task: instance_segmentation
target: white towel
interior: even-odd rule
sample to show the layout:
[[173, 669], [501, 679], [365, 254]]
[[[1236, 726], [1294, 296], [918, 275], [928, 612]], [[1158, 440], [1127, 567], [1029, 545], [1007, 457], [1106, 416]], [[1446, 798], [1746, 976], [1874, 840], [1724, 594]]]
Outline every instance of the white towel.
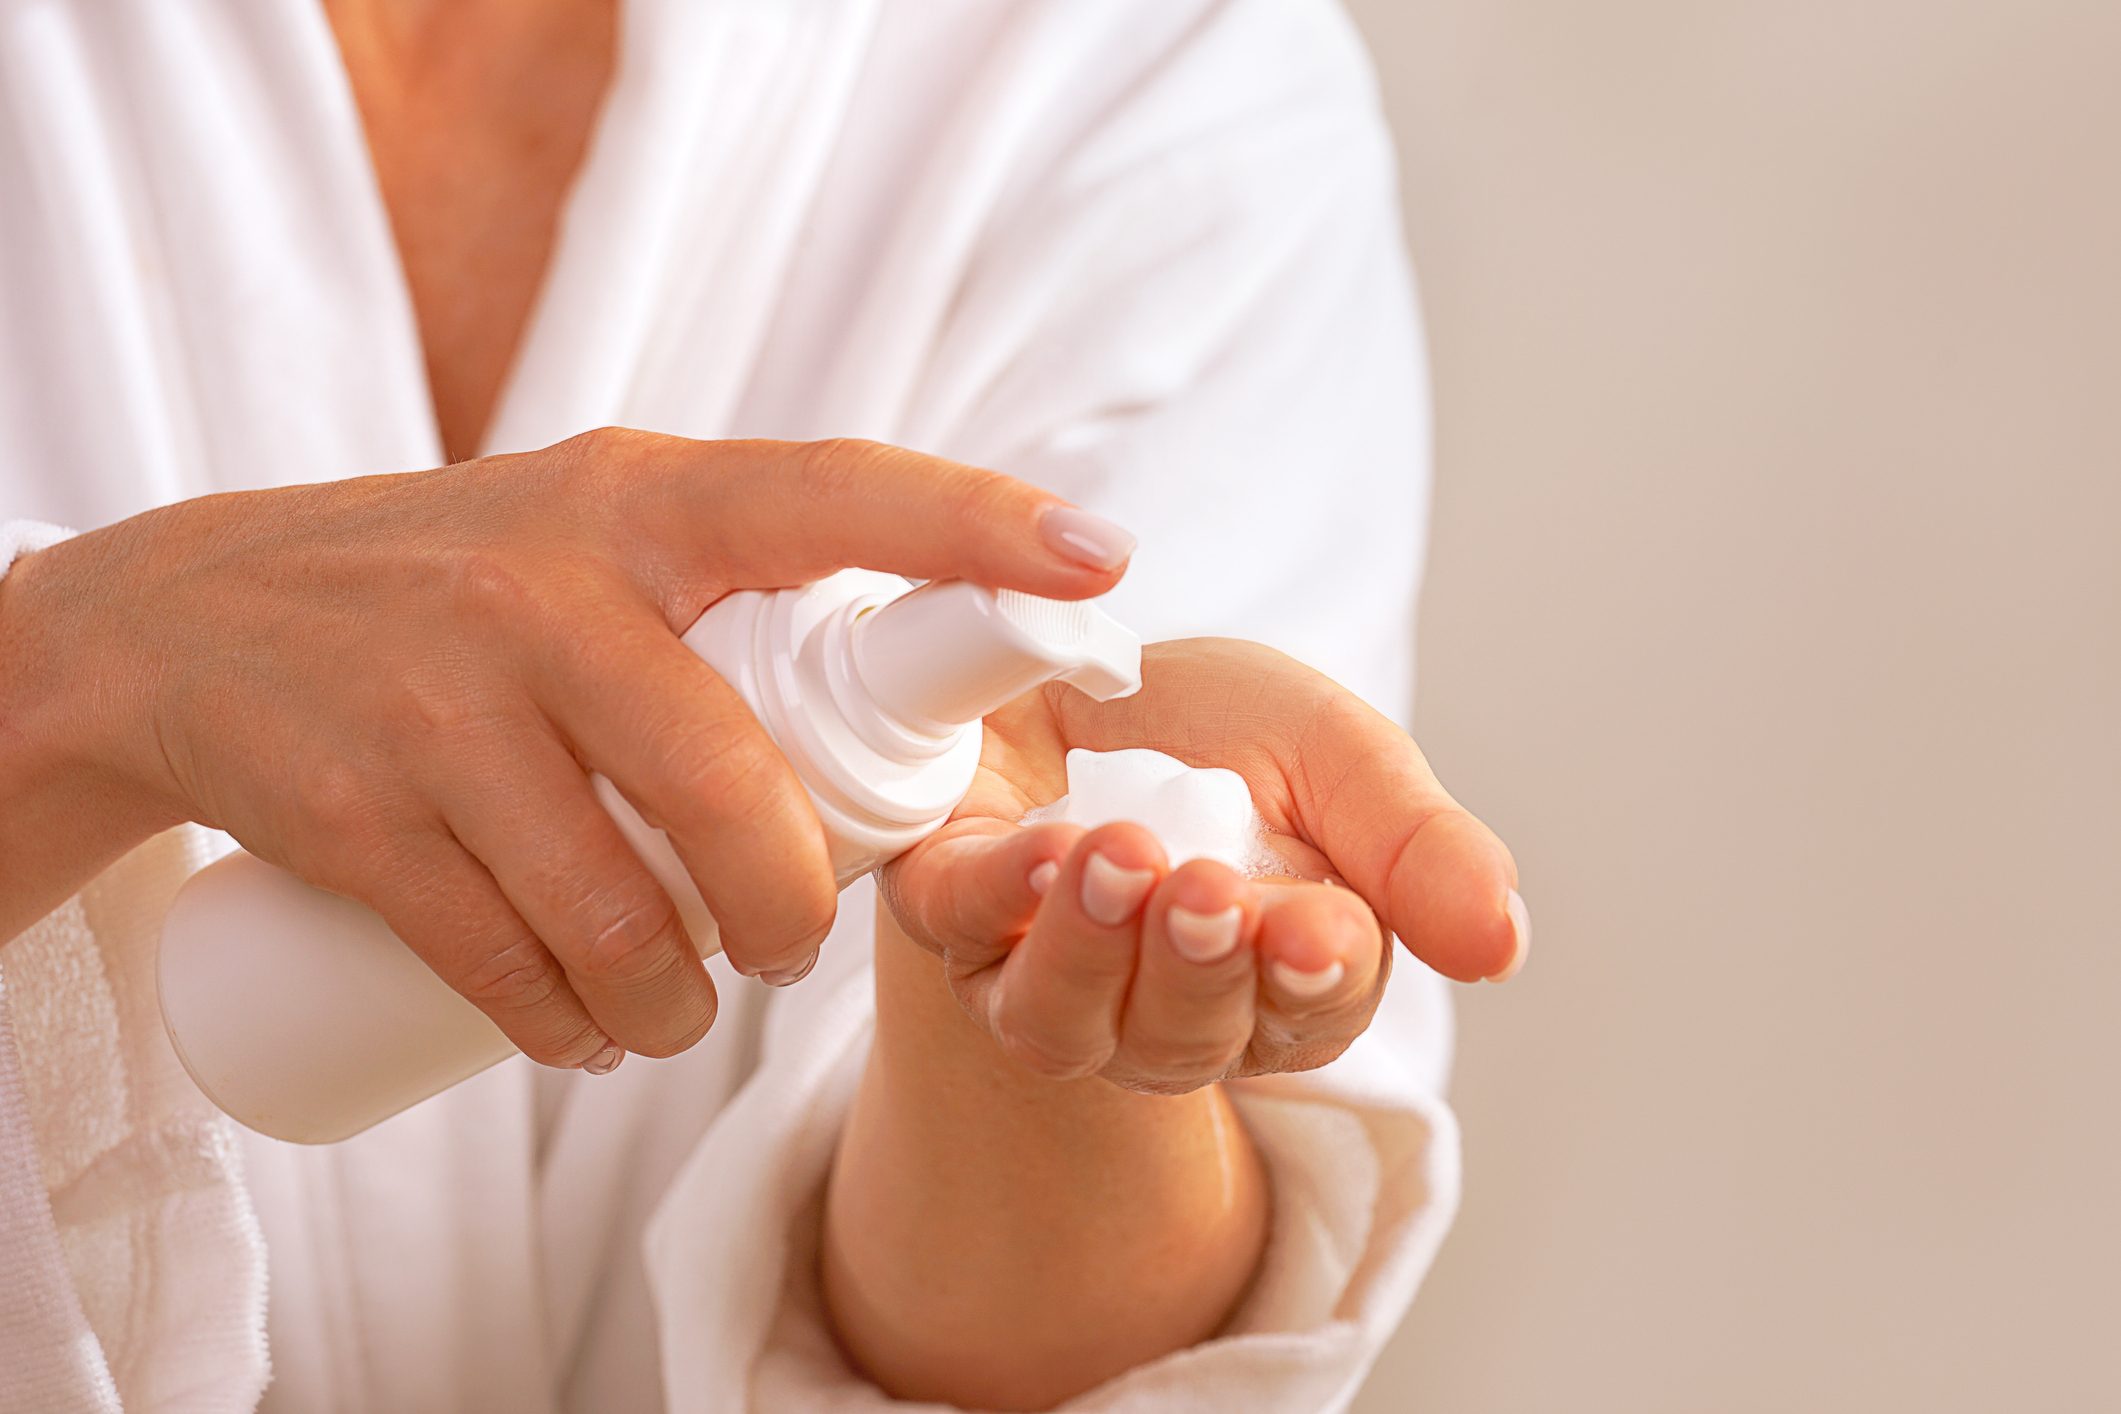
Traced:
[[47, 548], [71, 536], [73, 532], [58, 526], [31, 520], [0, 520], [0, 575], [5, 575], [14, 562], [22, 556]]

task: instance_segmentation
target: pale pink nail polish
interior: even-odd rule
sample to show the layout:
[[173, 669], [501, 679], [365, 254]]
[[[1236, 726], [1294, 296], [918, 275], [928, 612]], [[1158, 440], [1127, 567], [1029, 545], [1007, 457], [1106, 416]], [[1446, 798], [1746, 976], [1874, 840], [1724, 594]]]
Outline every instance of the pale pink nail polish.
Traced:
[[1128, 921], [1143, 903], [1157, 880], [1153, 870], [1130, 870], [1117, 865], [1101, 854], [1091, 853], [1085, 864], [1081, 888], [1081, 905], [1092, 920], [1106, 927], [1116, 927]]
[[776, 987], [791, 986], [805, 978], [815, 967], [820, 955], [819, 951], [813, 950], [806, 960], [797, 967], [759, 973], [759, 978], [768, 985]]
[[1058, 875], [1060, 866], [1057, 862], [1049, 860], [1041, 863], [1031, 870], [1028, 877], [1029, 887], [1036, 896], [1043, 897], [1049, 892]]
[[1531, 943], [1531, 929], [1527, 906], [1517, 890], [1511, 889], [1507, 895], [1506, 910], [1512, 926], [1514, 947], [1510, 960], [1502, 970], [1488, 977], [1486, 981], [1499, 984], [1509, 981], [1521, 970], [1527, 960]]
[[1274, 961], [1269, 970], [1275, 985], [1295, 999], [1309, 1001], [1323, 997], [1339, 986], [1345, 977], [1345, 966], [1341, 960], [1332, 960], [1323, 970], [1309, 971], [1299, 969], [1284, 961]]
[[601, 1076], [609, 1073], [616, 1069], [623, 1059], [626, 1052], [614, 1043], [607, 1043], [601, 1050], [582, 1064], [581, 1069], [588, 1074]]
[[1042, 516], [1040, 528], [1045, 541], [1054, 552], [1077, 563], [1099, 570], [1112, 570], [1127, 562], [1137, 544], [1135, 536], [1108, 520], [1075, 506], [1055, 505]]
[[1237, 946], [1243, 920], [1243, 909], [1234, 905], [1213, 913], [1202, 913], [1175, 906], [1166, 914], [1166, 927], [1173, 949], [1189, 961], [1202, 964], [1212, 963], [1227, 957]]

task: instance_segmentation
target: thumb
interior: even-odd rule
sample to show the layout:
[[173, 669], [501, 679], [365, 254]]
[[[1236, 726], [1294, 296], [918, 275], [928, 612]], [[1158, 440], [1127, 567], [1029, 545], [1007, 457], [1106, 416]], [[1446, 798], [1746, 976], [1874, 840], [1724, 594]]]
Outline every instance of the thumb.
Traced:
[[973, 969], [1004, 956], [1030, 926], [1059, 865], [1083, 833], [1081, 827], [1058, 821], [1026, 827], [996, 820], [965, 819], [922, 842], [879, 872], [883, 900], [907, 936], [924, 948]]

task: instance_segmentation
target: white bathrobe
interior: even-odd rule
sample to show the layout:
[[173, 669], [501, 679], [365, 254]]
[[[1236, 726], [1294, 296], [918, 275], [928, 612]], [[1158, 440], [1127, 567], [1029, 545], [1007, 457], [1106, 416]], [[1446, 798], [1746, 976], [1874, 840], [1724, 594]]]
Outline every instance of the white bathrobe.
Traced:
[[[604, 423], [701, 437], [867, 435], [1035, 479], [1137, 531], [1142, 550], [1110, 607], [1150, 638], [1224, 632], [1280, 645], [1403, 717], [1426, 485], [1427, 403], [1386, 140], [1365, 56], [1330, 0], [643, 0], [625, 13], [621, 62], [488, 450], [530, 449]], [[150, 951], [162, 908], [184, 873], [227, 842], [192, 829], [148, 844], [0, 954], [0, 1408], [538, 1411], [869, 1409], [886, 1401], [842, 1362], [819, 1316], [812, 1269], [820, 1182], [872, 1029], [869, 889], [850, 890], [817, 975], [781, 994], [715, 969], [723, 1015], [693, 1052], [593, 1080], [513, 1061], [345, 1145], [309, 1150], [256, 1139], [216, 1116], [176, 1068], [154, 1017]], [[409, 300], [333, 39], [317, 5], [256, 0], [20, 0], [0, 8], [0, 521], [0, 571], [21, 550], [182, 497], [434, 465], [442, 460]], [[1082, 1410], [1305, 1410], [1343, 1406], [1410, 1300], [1456, 1204], [1457, 1137], [1443, 1102], [1450, 1020], [1438, 978], [1404, 958], [1371, 1032], [1327, 1070], [1232, 1087], [1273, 1172], [1275, 1222], [1262, 1279], [1224, 1337], [1134, 1371], [1075, 1402]]]

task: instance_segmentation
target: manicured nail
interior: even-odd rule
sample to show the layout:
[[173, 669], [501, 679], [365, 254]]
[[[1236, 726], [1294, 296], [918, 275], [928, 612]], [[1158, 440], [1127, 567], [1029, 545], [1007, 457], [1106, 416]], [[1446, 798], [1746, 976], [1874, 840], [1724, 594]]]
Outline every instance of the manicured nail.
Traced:
[[759, 978], [769, 986], [780, 987], [790, 986], [800, 981], [813, 970], [821, 953], [814, 949], [804, 962], [796, 968], [764, 972], [759, 973]]
[[1036, 896], [1043, 897], [1048, 893], [1060, 870], [1058, 862], [1047, 860], [1032, 868], [1028, 877], [1029, 886]]
[[1298, 969], [1286, 962], [1276, 960], [1270, 967], [1270, 973], [1277, 987], [1295, 998], [1308, 1001], [1325, 996], [1339, 986], [1345, 975], [1345, 965], [1338, 959], [1331, 961], [1323, 970], [1307, 971]]
[[1136, 547], [1136, 537], [1112, 522], [1077, 507], [1057, 505], [1048, 510], [1041, 519], [1041, 532], [1049, 547], [1057, 554], [1094, 569], [1108, 571], [1126, 563]]
[[1176, 906], [1172, 907], [1166, 915], [1166, 926], [1174, 950], [1190, 961], [1203, 964], [1213, 963], [1227, 956], [1236, 948], [1243, 921], [1243, 909], [1234, 905], [1213, 913], [1202, 913]]
[[1081, 889], [1082, 908], [1095, 922], [1108, 927], [1116, 927], [1126, 922], [1142, 904], [1156, 882], [1154, 870], [1132, 870], [1120, 867], [1099, 853], [1092, 853], [1085, 863]]
[[614, 1043], [607, 1043], [600, 1051], [582, 1064], [581, 1069], [591, 1075], [605, 1075], [616, 1069], [624, 1058], [625, 1053], [622, 1048]]
[[1516, 889], [1511, 889], [1507, 895], [1506, 910], [1512, 926], [1513, 938], [1513, 950], [1509, 961], [1502, 970], [1488, 977], [1487, 981], [1498, 984], [1507, 982], [1521, 970], [1528, 956], [1531, 943], [1531, 927], [1526, 903]]

